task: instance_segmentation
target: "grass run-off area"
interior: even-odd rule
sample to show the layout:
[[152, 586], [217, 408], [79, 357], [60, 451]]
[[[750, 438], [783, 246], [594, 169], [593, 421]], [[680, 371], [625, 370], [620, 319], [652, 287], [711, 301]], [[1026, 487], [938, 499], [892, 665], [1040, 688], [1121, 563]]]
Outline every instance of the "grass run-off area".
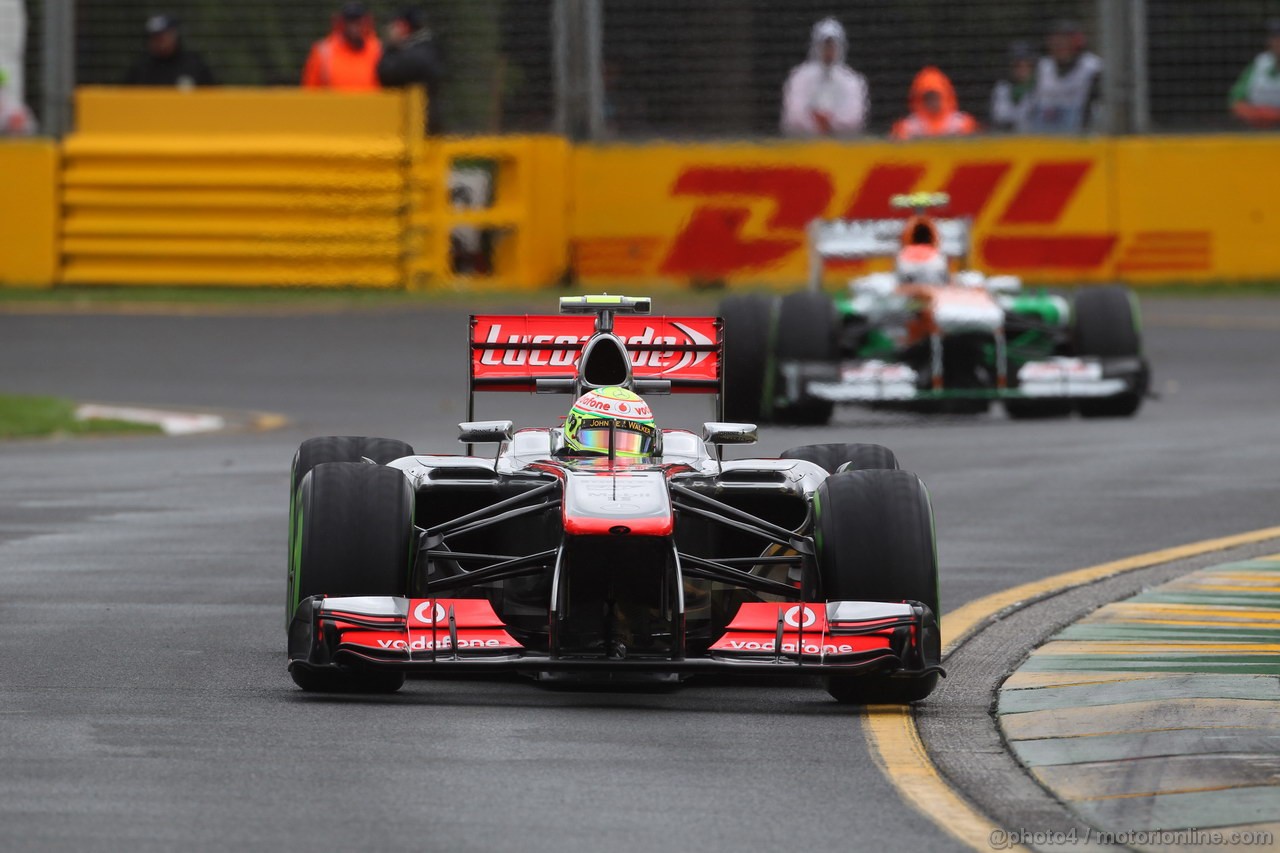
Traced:
[[162, 433], [159, 425], [107, 419], [79, 419], [75, 416], [76, 404], [71, 400], [55, 397], [0, 394], [0, 439], [70, 435], [134, 433]]

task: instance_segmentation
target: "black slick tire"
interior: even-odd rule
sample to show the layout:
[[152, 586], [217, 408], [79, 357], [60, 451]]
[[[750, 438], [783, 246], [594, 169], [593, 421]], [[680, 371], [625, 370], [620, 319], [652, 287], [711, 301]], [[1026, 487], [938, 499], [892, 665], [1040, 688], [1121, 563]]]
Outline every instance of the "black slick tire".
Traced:
[[317, 465], [332, 462], [347, 462], [356, 463], [368, 459], [380, 465], [414, 454], [412, 446], [400, 440], [362, 436], [326, 436], [307, 439], [301, 443], [292, 461], [289, 506], [289, 517], [290, 521], [288, 547], [287, 586], [289, 595], [286, 610], [287, 618], [291, 617], [294, 602], [293, 589], [293, 579], [296, 573], [295, 558], [296, 554], [295, 539], [297, 532], [294, 527], [298, 489], [305, 475]]
[[359, 462], [367, 458], [382, 466], [397, 459], [414, 455], [414, 449], [408, 443], [393, 439], [358, 436], [327, 436], [307, 439], [299, 447], [292, 462], [291, 494], [295, 493], [304, 475], [318, 464], [329, 462]]
[[815, 464], [832, 474], [842, 470], [895, 469], [900, 467], [894, 452], [888, 448], [878, 444], [848, 443], [831, 443], [802, 446], [788, 449], [781, 454], [781, 458], [806, 460]]
[[[365, 463], [333, 462], [318, 464], [302, 478], [295, 503], [295, 573], [290, 577], [289, 617], [300, 600], [316, 595], [339, 596], [405, 596], [411, 563], [415, 555], [414, 496], [408, 482], [400, 470]], [[309, 672], [295, 667], [294, 680], [304, 689], [369, 689], [383, 693], [391, 681], [403, 682], [403, 675], [381, 673]]]
[[[932, 510], [927, 489], [916, 475], [902, 470], [864, 470], [835, 473], [820, 486], [816, 496], [816, 545], [820, 579], [825, 600], [918, 601], [929, 607], [937, 620], [939, 611], [937, 563]], [[828, 677], [829, 693], [841, 703], [879, 703], [902, 704], [922, 699], [935, 689], [937, 674], [915, 679], [904, 679], [881, 675]], [[940, 637], [935, 629], [922, 638], [926, 664], [938, 664], [941, 654]]]
[[720, 304], [719, 315], [723, 322], [725, 361], [724, 372], [725, 386], [724, 417], [732, 422], [762, 423], [767, 421], [764, 399], [774, 304], [774, 297], [756, 294], [729, 296]]
[[[798, 291], [783, 296], [779, 302], [775, 338], [776, 365], [788, 362], [835, 364], [839, 361], [839, 325], [834, 301], [822, 292]], [[805, 397], [795, 402], [774, 407], [774, 420], [779, 423], [798, 425], [824, 425], [830, 421], [834, 406], [831, 401]], [[787, 380], [780, 372], [773, 377], [774, 383], [783, 383]], [[774, 392], [773, 397], [778, 400], [781, 396]]]
[[[1141, 358], [1142, 347], [1139, 321], [1132, 294], [1127, 288], [1116, 286], [1093, 287], [1082, 291], [1076, 297], [1073, 308], [1073, 341], [1076, 355], [1107, 358]], [[1076, 407], [1083, 418], [1132, 417], [1140, 408], [1147, 383], [1145, 373], [1137, 388], [1112, 397], [1078, 400]]]

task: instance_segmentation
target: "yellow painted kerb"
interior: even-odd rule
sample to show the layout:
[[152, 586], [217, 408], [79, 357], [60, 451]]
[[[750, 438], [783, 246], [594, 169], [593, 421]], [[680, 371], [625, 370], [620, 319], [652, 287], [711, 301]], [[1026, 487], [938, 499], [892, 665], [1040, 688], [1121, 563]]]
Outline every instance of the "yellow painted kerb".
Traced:
[[[909, 706], [880, 705], [866, 707], [864, 727], [873, 758], [902, 797], [917, 810], [958, 840], [975, 850], [990, 851], [992, 834], [998, 827], [974, 808], [945, 782], [928, 756], [920, 738]], [[1023, 846], [1001, 847], [1002, 850], [1027, 851]]]
[[[976, 851], [991, 851], [992, 833], [1002, 829], [972, 806], [943, 779], [921, 742], [911, 708], [904, 706], [868, 706], [865, 711], [864, 730], [873, 758], [904, 800], [955, 838]], [[1000, 613], [1044, 597], [1119, 574], [1177, 560], [1280, 537], [1280, 527], [1272, 527], [1151, 552], [1072, 571], [994, 593], [947, 613], [943, 619], [944, 655], [954, 650], [961, 642]], [[1013, 846], [1004, 849], [1023, 851], [1027, 848]]]
[[948, 654], [984, 623], [1004, 611], [1050, 595], [1126, 572], [1252, 543], [1280, 537], [1280, 526], [1263, 529], [1155, 551], [1068, 572], [1007, 589], [971, 602], [945, 614], [942, 623], [944, 654]]

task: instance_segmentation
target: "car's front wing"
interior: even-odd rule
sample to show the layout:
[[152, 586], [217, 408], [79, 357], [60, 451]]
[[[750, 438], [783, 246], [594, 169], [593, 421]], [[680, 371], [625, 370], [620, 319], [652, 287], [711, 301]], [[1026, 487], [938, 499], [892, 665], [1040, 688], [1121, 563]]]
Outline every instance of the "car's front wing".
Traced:
[[526, 648], [515, 639], [485, 599], [412, 599], [396, 597], [315, 597], [302, 601], [290, 625], [289, 666], [313, 670], [374, 668], [414, 672], [468, 672], [587, 673], [604, 671], [685, 674], [721, 672], [745, 672], [776, 675], [885, 673], [904, 678], [925, 677], [942, 671], [922, 650], [936, 646], [937, 623], [930, 609], [916, 602], [744, 603], [723, 634], [702, 657], [681, 657], [560, 655]]
[[809, 397], [838, 402], [896, 402], [959, 399], [1094, 399], [1145, 391], [1146, 365], [1138, 358], [1095, 358], [1053, 357], [1024, 363], [1003, 385], [983, 387], [932, 387], [922, 382], [920, 373], [906, 364], [873, 360], [849, 361], [836, 366], [799, 363], [782, 365], [784, 394], [798, 398]]

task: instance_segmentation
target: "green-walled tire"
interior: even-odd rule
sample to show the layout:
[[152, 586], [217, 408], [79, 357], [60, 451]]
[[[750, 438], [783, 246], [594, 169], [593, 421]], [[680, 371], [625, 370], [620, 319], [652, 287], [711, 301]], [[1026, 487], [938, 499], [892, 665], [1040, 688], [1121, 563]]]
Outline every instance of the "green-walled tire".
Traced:
[[294, 527], [297, 493], [303, 477], [317, 465], [332, 462], [348, 462], [355, 463], [368, 459], [380, 465], [414, 454], [412, 446], [400, 440], [362, 436], [327, 436], [308, 439], [302, 442], [295, 454], [291, 468], [291, 482], [289, 502], [289, 524], [287, 556], [287, 582], [288, 596], [286, 610], [286, 618], [291, 618], [295, 600], [293, 593], [293, 580], [296, 571], [295, 560], [295, 541], [297, 532]]
[[[300, 601], [313, 596], [406, 596], [411, 565], [415, 556], [414, 495], [408, 481], [400, 470], [367, 463], [331, 462], [318, 464], [302, 478], [295, 503], [295, 572], [289, 579], [289, 619]], [[335, 690], [385, 692], [395, 678], [386, 674], [337, 671], [316, 673], [294, 668], [294, 681], [305, 690]]]

